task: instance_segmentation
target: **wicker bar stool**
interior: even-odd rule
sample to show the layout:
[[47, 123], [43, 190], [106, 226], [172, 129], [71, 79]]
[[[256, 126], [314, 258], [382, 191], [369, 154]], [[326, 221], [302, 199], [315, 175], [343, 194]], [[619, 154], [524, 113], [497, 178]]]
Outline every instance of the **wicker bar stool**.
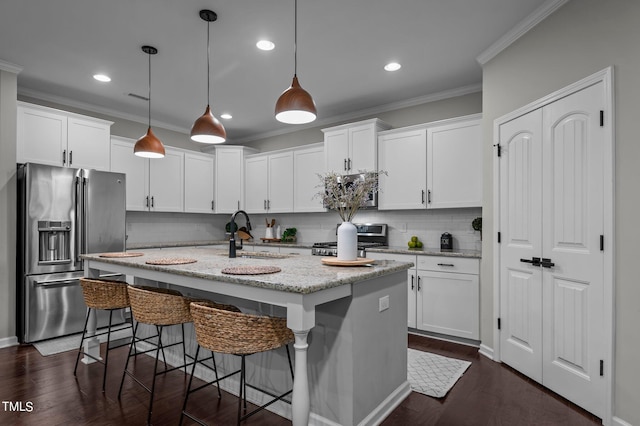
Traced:
[[[183, 404], [180, 425], [186, 416], [202, 425], [206, 425], [202, 420], [198, 419], [186, 411], [189, 395], [227, 377], [240, 373], [240, 385], [237, 424], [261, 410], [279, 400], [291, 403], [283, 398], [292, 393], [292, 389], [280, 395], [276, 395], [247, 383], [245, 377], [245, 356], [279, 348], [285, 346], [292, 378], [294, 374], [288, 344], [294, 341], [294, 335], [286, 325], [286, 319], [246, 314], [240, 312], [218, 307], [214, 305], [200, 302], [191, 302], [191, 313], [198, 343], [198, 348], [189, 383]], [[195, 365], [198, 361], [198, 353], [201, 347], [210, 350], [213, 358], [213, 352], [236, 355], [241, 357], [241, 368], [219, 379], [216, 373], [216, 380], [191, 390]], [[247, 386], [258, 390], [274, 398], [247, 414], [246, 390]]]
[[[102, 388], [102, 392], [105, 392], [105, 387], [109, 355], [109, 351], [116, 348], [128, 345], [129, 341], [111, 347], [112, 319], [114, 310], [126, 308], [130, 306], [127, 290], [127, 283], [109, 280], [93, 278], [81, 278], [80, 282], [82, 289], [84, 300], [88, 308], [81, 340], [74, 369], [74, 376], [76, 376], [79, 360], [82, 355], [86, 356], [104, 365]], [[91, 354], [87, 353], [83, 351], [83, 345], [87, 337], [87, 326], [89, 319], [91, 313], [97, 314], [96, 310], [105, 310], [109, 311], [109, 323], [106, 331], [98, 332], [88, 338], [96, 337], [107, 334], [107, 339], [104, 360]], [[127, 329], [132, 327], [132, 323], [128, 323]]]
[[[141, 286], [127, 286], [128, 293], [133, 317], [136, 322], [134, 329], [134, 342], [146, 342], [152, 344], [153, 348], [142, 352], [137, 351], [132, 343], [125, 365], [118, 395], [120, 400], [124, 382], [126, 376], [130, 377], [150, 394], [147, 424], [150, 424], [157, 376], [172, 371], [184, 368], [186, 374], [186, 367], [190, 365], [195, 361], [187, 362], [187, 358], [194, 359], [186, 353], [184, 324], [192, 322], [189, 306], [190, 302], [194, 300], [183, 296], [180, 292], [169, 289]], [[146, 385], [128, 369], [130, 359], [136, 355], [156, 351], [153, 378], [151, 388]], [[178, 345], [182, 345], [183, 364], [167, 369], [164, 349]], [[181, 325], [182, 341], [165, 345], [162, 341], [162, 331], [165, 326]], [[155, 326], [157, 335], [141, 338], [136, 335], [139, 323]], [[159, 355], [162, 351], [165, 370], [158, 371]]]

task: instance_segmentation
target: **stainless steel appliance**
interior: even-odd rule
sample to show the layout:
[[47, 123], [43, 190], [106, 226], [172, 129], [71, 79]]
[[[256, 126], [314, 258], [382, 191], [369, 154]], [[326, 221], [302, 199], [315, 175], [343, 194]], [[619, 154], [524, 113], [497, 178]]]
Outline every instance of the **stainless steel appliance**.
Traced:
[[[358, 247], [358, 257], [365, 257], [367, 248], [375, 248], [386, 247], [388, 244], [387, 224], [353, 224], [357, 227]], [[337, 241], [325, 242], [314, 243], [312, 247], [312, 255], [333, 256], [337, 256]]]
[[[79, 255], [86, 253], [111, 252], [125, 251], [125, 174], [83, 169], [74, 169], [30, 163], [18, 166], [18, 236], [17, 259], [17, 316], [18, 336], [21, 342], [32, 342], [82, 331], [86, 310], [79, 281], [83, 274], [83, 263]], [[124, 313], [119, 311], [116, 323], [124, 320]], [[104, 318], [98, 316], [98, 326], [105, 324]]]
[[[365, 180], [365, 176], [364, 172], [359, 174], [341, 175], [336, 176], [339, 183], [348, 187], [352, 186], [356, 182]], [[378, 197], [377, 192], [372, 192], [368, 194], [368, 195], [364, 203], [365, 204], [359, 208], [368, 209], [373, 209], [377, 208], [378, 202]]]

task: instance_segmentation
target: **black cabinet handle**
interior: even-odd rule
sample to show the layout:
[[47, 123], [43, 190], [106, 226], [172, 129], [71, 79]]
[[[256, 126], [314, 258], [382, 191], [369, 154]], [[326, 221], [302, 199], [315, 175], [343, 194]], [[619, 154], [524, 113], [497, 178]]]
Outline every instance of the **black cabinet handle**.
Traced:
[[441, 266], [452, 267], [456, 266], [454, 264], [446, 263], [439, 263], [436, 265]]
[[430, 204], [431, 202], [431, 190], [428, 190], [427, 193], [427, 203]]
[[212, 211], [215, 210], [214, 207], [214, 202], [212, 199], [211, 204], [211, 209]]
[[149, 196], [146, 196], [146, 202], [145, 202], [147, 209], [149, 206]]
[[67, 164], [66, 163], [66, 150], [63, 150], [62, 157], [63, 165]]
[[351, 160], [349, 157], [348, 162], [348, 170], [351, 170]]
[[72, 165], [72, 151], [69, 151], [69, 165]]
[[346, 171], [348, 170], [347, 167], [347, 160], [345, 157], [344, 162], [343, 168], [345, 172]]
[[152, 196], [151, 199], [151, 207], [154, 208], [154, 196]]
[[425, 202], [425, 190], [422, 190], [421, 193], [421, 203], [424, 204]]
[[538, 257], [533, 257], [530, 259], [522, 259], [521, 257], [520, 261], [524, 263], [529, 263], [533, 265], [534, 266], [540, 266], [541, 263], [540, 262], [541, 259]]
[[420, 276], [418, 276], [417, 279], [418, 286], [417, 290], [420, 291], [421, 291], [420, 280]]
[[554, 267], [555, 265], [552, 261], [551, 263], [551, 259], [547, 258], [543, 258], [540, 260], [542, 260], [540, 264], [542, 267], [549, 268]]

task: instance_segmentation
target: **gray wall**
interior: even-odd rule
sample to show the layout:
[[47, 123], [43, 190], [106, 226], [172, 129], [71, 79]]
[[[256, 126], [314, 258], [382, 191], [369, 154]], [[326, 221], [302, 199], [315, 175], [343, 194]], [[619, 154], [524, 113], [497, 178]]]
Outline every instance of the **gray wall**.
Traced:
[[0, 70], [0, 347], [11, 342], [2, 339], [11, 339], [16, 335], [15, 328], [15, 273], [16, 261], [15, 257], [16, 239], [16, 166], [15, 162], [16, 154], [16, 114], [17, 74]]
[[[637, 137], [640, 112], [640, 58], [638, 47], [640, 40], [640, 2], [631, 0], [581, 0], [568, 3], [488, 63], [483, 68], [483, 114], [485, 138], [484, 161], [484, 203], [483, 207], [485, 235], [492, 235], [493, 205], [492, 165], [493, 161], [493, 122], [496, 118], [609, 66], [614, 65], [615, 127], [615, 315], [615, 402], [613, 415], [631, 424], [640, 425], [640, 407], [638, 403], [640, 372], [637, 362], [640, 349], [637, 326], [640, 322], [640, 288], [637, 270], [637, 243], [640, 238], [640, 229], [636, 216], [640, 208], [640, 193], [637, 186], [640, 181], [640, 142]], [[492, 268], [493, 238], [484, 238], [483, 243], [481, 305], [482, 315], [481, 334], [482, 342], [491, 347], [493, 343], [493, 287], [496, 277]]]

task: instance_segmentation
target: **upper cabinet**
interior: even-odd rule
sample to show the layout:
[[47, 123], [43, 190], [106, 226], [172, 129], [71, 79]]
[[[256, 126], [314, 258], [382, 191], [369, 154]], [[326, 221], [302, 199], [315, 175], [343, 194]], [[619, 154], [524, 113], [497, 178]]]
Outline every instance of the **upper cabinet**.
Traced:
[[378, 169], [378, 162], [376, 144], [378, 132], [391, 127], [377, 118], [324, 129], [321, 129], [324, 133], [325, 157], [326, 171], [344, 174], [357, 173], [364, 170], [373, 171]]
[[243, 208], [244, 194], [244, 156], [257, 152], [256, 150], [240, 146], [230, 146], [215, 146], [215, 190], [216, 198], [215, 207], [216, 213], [233, 213], [237, 210]]
[[248, 156], [245, 161], [245, 210], [250, 213], [278, 213], [293, 212], [293, 177], [294, 159], [292, 150], [274, 153]]
[[166, 147], [165, 157], [158, 159], [148, 159], [135, 156], [133, 152], [135, 141], [125, 138], [113, 137], [111, 144], [111, 171], [125, 173], [126, 177], [127, 210], [134, 211], [149, 211], [180, 212], [184, 211], [184, 152], [180, 150]]
[[482, 207], [482, 139], [481, 118], [474, 118], [453, 123], [429, 127], [427, 131], [427, 208]]
[[18, 102], [17, 115], [17, 163], [33, 162], [57, 166], [103, 170], [109, 170], [110, 134], [111, 122], [41, 106]]
[[212, 213], [215, 211], [214, 200], [214, 170], [215, 156], [207, 154], [202, 154], [194, 152], [184, 152], [184, 211], [195, 213]]
[[293, 154], [294, 155], [293, 188], [294, 212], [324, 212], [325, 210], [319, 197], [313, 197], [319, 190], [318, 186], [320, 182], [318, 175], [324, 173], [324, 148], [323, 144], [314, 144], [309, 146], [296, 149]]
[[382, 132], [378, 137], [379, 167], [389, 173], [380, 177], [379, 210], [472, 207], [482, 206], [482, 139], [480, 114], [453, 119]]

